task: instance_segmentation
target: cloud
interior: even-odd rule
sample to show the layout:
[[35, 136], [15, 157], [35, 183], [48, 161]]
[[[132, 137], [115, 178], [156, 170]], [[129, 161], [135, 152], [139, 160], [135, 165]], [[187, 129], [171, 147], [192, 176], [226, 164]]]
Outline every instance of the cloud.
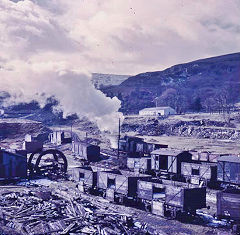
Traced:
[[18, 3], [14, 3], [4, 0], [0, 4], [1, 15], [0, 16], [0, 35], [2, 35], [0, 41], [1, 47], [6, 50], [1, 54], [7, 54], [11, 58], [29, 59], [34, 54], [47, 52], [49, 51], [61, 53], [69, 53], [81, 48], [79, 44], [69, 37], [67, 30], [58, 24], [54, 18], [46, 11], [37, 5], [30, 1], [19, 1]]
[[94, 0], [90, 1], [82, 0], [77, 1], [73, 0], [25, 0], [12, 2], [8, 0], [3, 0], [0, 5], [1, 13], [1, 35], [7, 35], [5, 47], [14, 49], [18, 56], [34, 56], [35, 59], [40, 60], [47, 56], [53, 59], [66, 60], [79, 67], [87, 67], [90, 71], [95, 72], [130, 74], [136, 74], [144, 71], [159, 70], [175, 64], [190, 61], [196, 59], [235, 52], [240, 50], [240, 4], [239, 0], [205, 0], [201, 1], [187, 0], [177, 0], [165, 1], [151, 0], [147, 1], [143, 0]]
[[1, 50], [0, 57], [0, 86], [22, 95], [15, 95], [24, 99], [29, 99], [43, 91], [56, 96], [60, 99], [66, 113], [73, 111], [94, 117], [108, 117], [115, 114], [121, 103], [116, 99], [112, 100], [94, 89], [90, 83], [90, 77], [79, 71], [125, 74], [134, 74], [146, 71], [160, 70], [175, 64], [189, 61], [201, 58], [240, 51], [240, 0], [204, 0], [200, 1], [188, 0], [173, 0], [169, 1], [149, 0], [78, 0], [24, 0], [20, 1], [0, 0], [0, 46]]
[[[85, 59], [92, 70], [96, 71], [116, 73], [128, 73], [133, 74], [145, 71], [160, 70], [177, 63], [181, 63], [205, 57], [230, 53], [239, 51], [240, 47], [240, 38], [239, 34], [240, 20], [240, 4], [239, 0], [207, 0], [200, 1], [188, 0], [178, 0], [164, 1], [152, 0], [148, 1], [142, 0], [113, 0], [77, 1], [71, 0], [67, 1], [61, 0], [58, 1], [58, 7], [62, 5], [62, 10], [55, 11], [53, 6], [49, 7], [50, 1], [44, 0], [46, 8], [56, 16], [58, 23], [66, 28], [74, 40], [84, 43], [86, 50], [81, 54]], [[43, 7], [42, 1], [35, 0], [35, 3], [39, 3]]]

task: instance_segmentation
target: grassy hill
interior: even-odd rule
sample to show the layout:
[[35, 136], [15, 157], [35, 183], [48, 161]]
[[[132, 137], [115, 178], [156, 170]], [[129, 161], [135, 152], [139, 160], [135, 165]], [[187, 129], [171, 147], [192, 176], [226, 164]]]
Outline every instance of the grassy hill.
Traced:
[[101, 89], [106, 95], [111, 97], [116, 96], [122, 101], [122, 106], [121, 111], [125, 114], [135, 114], [142, 108], [155, 106], [155, 98], [159, 97], [157, 100], [159, 105], [168, 105], [173, 107], [179, 112], [183, 112], [191, 110], [217, 110], [239, 101], [240, 95], [240, 53], [226, 55], [199, 60], [183, 64], [176, 65], [161, 71], [143, 73], [130, 77], [119, 85], [109, 87]]

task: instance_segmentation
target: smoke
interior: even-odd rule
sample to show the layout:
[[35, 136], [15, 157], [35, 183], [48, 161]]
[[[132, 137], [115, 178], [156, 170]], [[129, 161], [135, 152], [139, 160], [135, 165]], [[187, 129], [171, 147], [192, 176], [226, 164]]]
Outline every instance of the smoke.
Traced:
[[46, 104], [47, 97], [54, 96], [59, 102], [58, 109], [63, 111], [64, 117], [75, 113], [80, 117], [87, 117], [91, 120], [96, 122], [101, 130], [106, 130], [113, 131], [117, 129], [118, 119], [122, 115], [117, 111], [120, 107], [121, 103], [116, 97], [112, 98], [107, 97], [100, 91], [95, 89], [91, 81], [91, 75], [86, 72], [82, 71], [66, 69], [66, 65], [53, 63], [51, 64], [34, 64], [30, 65], [15, 61], [14, 65], [8, 70], [1, 70], [0, 73], [1, 78], [0, 83], [1, 89], [10, 93], [11, 97], [8, 101], [7, 105], [23, 102], [30, 102], [33, 100], [37, 100], [42, 108]]
[[34, 100], [38, 101], [41, 107], [45, 106], [48, 97], [54, 97], [59, 103], [55, 109], [62, 110], [65, 117], [75, 113], [80, 117], [87, 117], [92, 121], [96, 121], [101, 130], [107, 130], [111, 131], [117, 129], [118, 117], [122, 115], [118, 111], [121, 104], [119, 100], [115, 97], [111, 99], [107, 97], [100, 91], [95, 89], [91, 81], [91, 76], [89, 71], [93, 72], [89, 62], [85, 62], [88, 58], [85, 53], [86, 49], [83, 36], [77, 40], [71, 37], [71, 29], [65, 27], [57, 21], [56, 14], [30, 0], [18, 1], [0, 0], [0, 46], [1, 50], [0, 59], [0, 91], [8, 92], [11, 96], [4, 105], [16, 104], [25, 102], [28, 103]]

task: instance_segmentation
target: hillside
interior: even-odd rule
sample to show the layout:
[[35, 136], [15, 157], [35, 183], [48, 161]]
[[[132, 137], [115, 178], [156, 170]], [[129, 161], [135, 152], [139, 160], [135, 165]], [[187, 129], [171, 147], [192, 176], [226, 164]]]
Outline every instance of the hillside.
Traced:
[[42, 123], [30, 120], [24, 119], [11, 119], [5, 118], [7, 119], [0, 119], [0, 139], [1, 141], [7, 138], [12, 139], [21, 138], [23, 139], [26, 134], [30, 134], [35, 136], [39, 140], [44, 141], [48, 139], [48, 136], [51, 131], [51, 130], [42, 124]]
[[92, 81], [94, 85], [97, 89], [110, 86], [122, 84], [121, 83], [124, 81], [131, 76], [129, 75], [123, 75], [107, 74], [93, 73], [92, 76]]
[[155, 106], [155, 98], [159, 97], [157, 100], [159, 105], [169, 105], [176, 109], [179, 113], [191, 110], [201, 111], [202, 110], [217, 110], [222, 108], [219, 106], [236, 103], [240, 97], [240, 53], [226, 55], [199, 60], [183, 64], [176, 65], [162, 71], [150, 72], [143, 73], [130, 77], [119, 85], [109, 87], [101, 89], [106, 95], [111, 97], [116, 96], [122, 101], [122, 106], [121, 111], [125, 114], [135, 114], [142, 108]]

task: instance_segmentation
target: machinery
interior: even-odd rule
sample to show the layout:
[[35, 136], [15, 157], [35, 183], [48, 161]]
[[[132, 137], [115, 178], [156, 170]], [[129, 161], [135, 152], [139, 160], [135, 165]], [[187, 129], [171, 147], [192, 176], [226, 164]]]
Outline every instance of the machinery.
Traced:
[[66, 174], [67, 170], [67, 166], [68, 166], [66, 157], [65, 156], [62, 152], [56, 149], [50, 149], [40, 152], [36, 152], [31, 154], [28, 160], [28, 167], [30, 174], [30, 176], [35, 176], [39, 175], [44, 176], [63, 176]]

